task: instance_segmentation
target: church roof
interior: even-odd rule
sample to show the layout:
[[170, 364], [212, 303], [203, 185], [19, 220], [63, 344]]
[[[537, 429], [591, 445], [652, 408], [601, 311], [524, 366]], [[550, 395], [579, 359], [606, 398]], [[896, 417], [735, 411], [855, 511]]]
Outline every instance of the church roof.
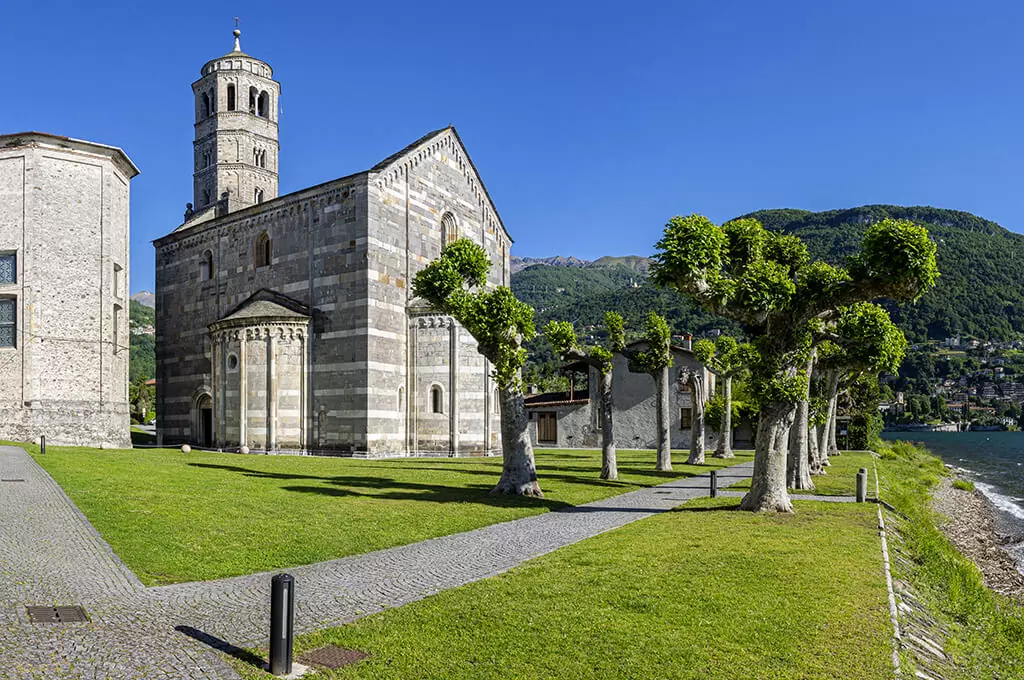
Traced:
[[306, 305], [280, 293], [267, 289], [260, 289], [213, 325], [219, 326], [228, 322], [240, 322], [259, 319], [265, 320], [270, 319], [289, 321], [303, 321], [311, 318], [311, 311]]

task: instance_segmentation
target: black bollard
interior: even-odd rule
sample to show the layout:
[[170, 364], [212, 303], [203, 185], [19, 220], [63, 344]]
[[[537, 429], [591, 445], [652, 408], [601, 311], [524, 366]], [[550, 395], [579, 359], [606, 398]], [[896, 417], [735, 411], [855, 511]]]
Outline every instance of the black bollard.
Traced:
[[41, 435], [40, 438], [40, 454], [45, 454], [46, 450], [46, 444], [45, 435]]
[[270, 645], [269, 661], [271, 675], [286, 675], [292, 672], [293, 624], [294, 614], [294, 578], [287, 573], [275, 575], [272, 579], [271, 606]]
[[710, 473], [710, 498], [716, 498], [718, 494], [717, 475], [717, 471], [713, 469]]

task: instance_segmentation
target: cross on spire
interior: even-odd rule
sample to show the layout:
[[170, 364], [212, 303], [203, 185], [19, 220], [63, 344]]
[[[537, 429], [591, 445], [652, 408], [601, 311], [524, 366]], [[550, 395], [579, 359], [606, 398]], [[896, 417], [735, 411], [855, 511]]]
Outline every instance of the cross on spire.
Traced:
[[235, 28], [233, 32], [234, 38], [234, 52], [241, 52], [240, 43], [240, 38], [241, 32], [238, 27], [239, 25], [239, 17], [234, 17], [235, 24]]
[[237, 15], [235, 18], [234, 16], [235, 28], [236, 29], [240, 28], [239, 27], [239, 18]]

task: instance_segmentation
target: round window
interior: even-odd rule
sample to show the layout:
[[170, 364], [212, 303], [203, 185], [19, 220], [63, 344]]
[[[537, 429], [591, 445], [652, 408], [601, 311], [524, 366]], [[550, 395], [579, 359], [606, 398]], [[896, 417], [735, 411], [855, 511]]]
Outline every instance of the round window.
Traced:
[[227, 361], [229, 370], [236, 370], [238, 367], [238, 357], [234, 354], [230, 354]]

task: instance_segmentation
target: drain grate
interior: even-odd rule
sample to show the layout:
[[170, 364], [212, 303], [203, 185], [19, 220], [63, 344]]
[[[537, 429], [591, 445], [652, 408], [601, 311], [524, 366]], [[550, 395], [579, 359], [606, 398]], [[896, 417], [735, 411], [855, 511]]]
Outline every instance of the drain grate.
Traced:
[[366, 653], [356, 650], [344, 648], [333, 645], [328, 645], [307, 652], [299, 656], [298, 660], [303, 664], [319, 666], [330, 669], [335, 669], [350, 665], [368, 657]]
[[25, 482], [25, 479], [17, 478], [11, 478], [7, 479], [0, 479], [0, 482]]
[[58, 623], [87, 622], [88, 619], [84, 610], [81, 606], [27, 606], [29, 620], [35, 623]]

